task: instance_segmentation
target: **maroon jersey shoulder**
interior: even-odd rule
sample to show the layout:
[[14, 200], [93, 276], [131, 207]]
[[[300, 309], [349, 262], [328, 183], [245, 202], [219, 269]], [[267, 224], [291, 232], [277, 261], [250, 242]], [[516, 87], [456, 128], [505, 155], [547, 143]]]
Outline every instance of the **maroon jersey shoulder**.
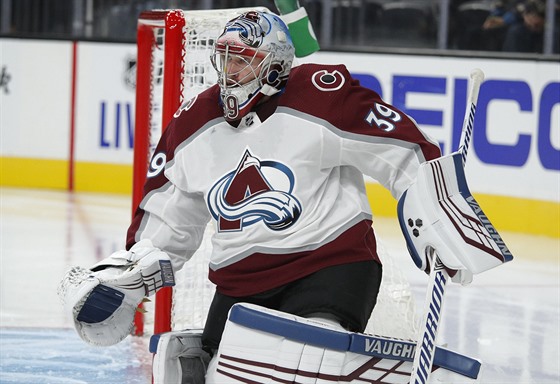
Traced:
[[[319, 117], [326, 118], [337, 115], [337, 110], [328, 107], [339, 105], [343, 98], [352, 92], [352, 86], [359, 86], [358, 82], [352, 78], [346, 67], [342, 65], [304, 64], [292, 68], [290, 75], [282, 101], [284, 105], [288, 106]], [[375, 97], [376, 93], [372, 91], [370, 97]]]
[[364, 123], [364, 119], [374, 102], [383, 103], [379, 95], [372, 90], [361, 86], [359, 82], [352, 77], [345, 65], [303, 64], [292, 69], [285, 93], [282, 96], [281, 103], [282, 105], [325, 120], [339, 129], [353, 131]]
[[209, 122], [223, 117], [223, 111], [221, 107], [219, 98], [220, 92], [218, 85], [214, 85], [182, 104], [167, 127], [162, 135], [162, 140], [168, 148], [174, 148], [192, 136]]
[[[374, 90], [361, 86], [358, 80], [353, 79], [345, 65], [303, 64], [292, 69], [286, 89], [280, 100], [279, 106], [291, 108], [329, 123], [340, 132], [351, 134], [401, 140], [421, 145], [426, 159], [432, 159], [440, 156], [439, 147], [428, 141], [426, 137], [411, 118], [397, 108], [386, 102]], [[358, 139], [360, 136], [352, 136]]]

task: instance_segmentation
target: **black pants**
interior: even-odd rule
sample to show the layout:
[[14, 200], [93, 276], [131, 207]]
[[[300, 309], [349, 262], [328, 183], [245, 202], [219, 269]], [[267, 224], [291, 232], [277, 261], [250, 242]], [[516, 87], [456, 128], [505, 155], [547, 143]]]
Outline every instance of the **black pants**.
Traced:
[[258, 294], [246, 297], [232, 297], [216, 292], [210, 307], [202, 338], [202, 342], [206, 350], [211, 351], [216, 350], [220, 342], [230, 308], [235, 304], [241, 302], [250, 303], [304, 317], [315, 315], [332, 318], [340, 322], [343, 327], [353, 332], [363, 332], [376, 302], [382, 275], [382, 266], [374, 261], [366, 261], [327, 267], [301, 279], [271, 290]]

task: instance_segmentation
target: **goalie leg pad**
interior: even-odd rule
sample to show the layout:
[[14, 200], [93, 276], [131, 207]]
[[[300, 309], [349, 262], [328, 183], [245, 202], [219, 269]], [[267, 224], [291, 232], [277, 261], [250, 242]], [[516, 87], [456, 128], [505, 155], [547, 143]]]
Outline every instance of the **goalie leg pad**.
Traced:
[[153, 380], [154, 384], [204, 384], [206, 371], [210, 360], [210, 355], [202, 349], [202, 341], [201, 343], [202, 330], [186, 330], [184, 331], [174, 331], [152, 336], [150, 343], [150, 352], [154, 353], [153, 366]]
[[[320, 381], [357, 383], [370, 382], [375, 378], [383, 377], [385, 383], [401, 383], [409, 381], [416, 343], [412, 341], [373, 336], [344, 331], [327, 323], [243, 303], [234, 305], [231, 310], [217, 354], [213, 358], [206, 377], [206, 384], [222, 383], [281, 382], [315, 383]], [[443, 382], [471, 382], [467, 378], [476, 379], [480, 369], [480, 362], [437, 347], [434, 359], [435, 374], [431, 377], [448, 380]]]

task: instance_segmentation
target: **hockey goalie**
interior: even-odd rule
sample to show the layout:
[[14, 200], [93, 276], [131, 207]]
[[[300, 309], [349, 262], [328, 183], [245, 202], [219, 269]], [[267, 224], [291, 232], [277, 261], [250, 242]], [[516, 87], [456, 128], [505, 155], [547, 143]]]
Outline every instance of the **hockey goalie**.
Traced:
[[[215, 44], [212, 60], [219, 82], [183, 105], [175, 114], [155, 150], [141, 202], [127, 231], [127, 247], [88, 269], [75, 267], [63, 278], [59, 291], [81, 338], [88, 343], [103, 346], [118, 343], [130, 333], [136, 305], [162, 287], [174, 285], [174, 271], [189, 267], [188, 260], [200, 245], [206, 224], [211, 220], [215, 228], [208, 277], [217, 287], [203, 332], [191, 330], [157, 335], [152, 341], [155, 383], [202, 383], [327, 382], [391, 382], [408, 370], [414, 351], [414, 343], [362, 335], [376, 302], [382, 273], [363, 175], [376, 179], [400, 201], [406, 236], [415, 262], [422, 270], [428, 265], [426, 248], [449, 247], [440, 257], [458, 281], [467, 282], [470, 276], [508, 261], [501, 252], [505, 247], [466, 188], [466, 182], [452, 155], [442, 158], [438, 145], [424, 134], [411, 118], [353, 79], [344, 65], [293, 64], [295, 51], [289, 29], [278, 15], [251, 10], [228, 22]], [[468, 358], [452, 360], [453, 352], [439, 349], [433, 364], [471, 378], [477, 375], [479, 363]], [[416, 222], [419, 235], [408, 235], [408, 220]], [[431, 177], [431, 166], [443, 174], [445, 182]]]

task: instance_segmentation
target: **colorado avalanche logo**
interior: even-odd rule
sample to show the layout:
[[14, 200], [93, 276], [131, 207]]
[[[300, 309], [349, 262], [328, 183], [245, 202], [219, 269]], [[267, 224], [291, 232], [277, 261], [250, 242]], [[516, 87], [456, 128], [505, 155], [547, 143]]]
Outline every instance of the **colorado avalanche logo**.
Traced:
[[291, 170], [283, 164], [273, 161], [261, 161], [253, 156], [247, 149], [236, 170], [225, 175], [210, 189], [208, 196], [208, 205], [212, 215], [218, 223], [218, 231], [239, 231], [248, 226], [262, 222], [270, 229], [276, 231], [286, 229], [295, 223], [301, 214], [302, 210], [300, 202], [291, 194], [295, 184], [295, 179]]
[[235, 19], [229, 24], [227, 26], [226, 31], [238, 31], [239, 37], [243, 43], [251, 47], [256, 48], [261, 46], [264, 37], [269, 31], [271, 26], [267, 23], [267, 20], [262, 18], [255, 12], [249, 12]]

